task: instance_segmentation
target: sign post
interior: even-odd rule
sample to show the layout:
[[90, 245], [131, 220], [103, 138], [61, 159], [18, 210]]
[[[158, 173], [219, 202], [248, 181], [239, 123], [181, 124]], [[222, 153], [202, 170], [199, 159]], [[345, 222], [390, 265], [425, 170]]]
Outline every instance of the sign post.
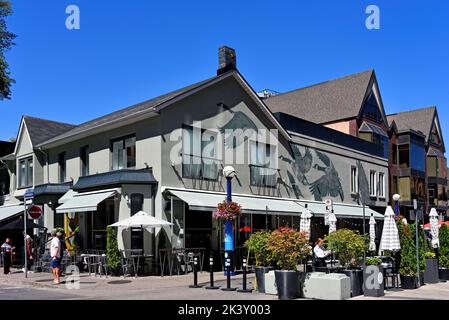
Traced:
[[413, 204], [415, 212], [415, 238], [416, 248], [417, 268], [417, 283], [419, 288], [420, 286], [420, 268], [419, 263], [420, 265], [419, 248], [419, 234], [418, 232], [420, 220], [420, 215], [421, 213], [417, 210], [418, 208], [417, 200], [415, 199], [414, 198], [413, 203]]
[[27, 278], [28, 271], [27, 268], [27, 218], [28, 218], [27, 211], [27, 200], [31, 200], [32, 201], [34, 197], [34, 190], [32, 189], [27, 189], [24, 195], [24, 220], [23, 218], [24, 226], [24, 268], [25, 278]]

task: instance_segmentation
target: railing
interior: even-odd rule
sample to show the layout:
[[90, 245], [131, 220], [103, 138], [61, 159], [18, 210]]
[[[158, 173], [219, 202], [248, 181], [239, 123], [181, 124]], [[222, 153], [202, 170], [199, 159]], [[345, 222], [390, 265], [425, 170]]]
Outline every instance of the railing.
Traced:
[[187, 154], [183, 154], [182, 173], [183, 178], [189, 178], [211, 180], [217, 180], [219, 172], [218, 166], [221, 161], [217, 159], [206, 157], [191, 155]]
[[265, 187], [269, 187], [273, 188], [277, 186], [277, 184], [279, 169], [263, 167], [264, 166], [249, 165], [250, 169], [250, 183], [252, 186]]

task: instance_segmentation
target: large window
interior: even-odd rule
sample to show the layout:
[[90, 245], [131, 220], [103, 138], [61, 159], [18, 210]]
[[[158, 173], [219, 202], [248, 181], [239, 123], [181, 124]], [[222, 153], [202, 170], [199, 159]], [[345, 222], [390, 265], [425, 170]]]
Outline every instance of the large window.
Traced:
[[385, 174], [383, 172], [379, 172], [378, 177], [378, 186], [379, 186], [378, 190], [378, 194], [380, 198], [385, 198]]
[[136, 140], [135, 136], [129, 136], [118, 139], [112, 140], [112, 170], [117, 170], [127, 168], [134, 168], [136, 165]]
[[211, 180], [218, 180], [218, 158], [217, 137], [216, 133], [210, 130], [207, 130], [196, 128], [189, 126], [183, 126], [183, 154], [182, 156], [183, 160], [182, 173], [184, 178], [202, 179]]
[[369, 188], [371, 198], [376, 196], [376, 171], [370, 171], [370, 183]]
[[352, 194], [354, 194], [358, 193], [358, 178], [357, 167], [355, 166], [351, 166], [351, 181], [350, 190]]
[[256, 186], [275, 187], [277, 184], [278, 170], [275, 166], [276, 146], [271, 145], [262, 143], [255, 141], [250, 141], [250, 184]]
[[405, 145], [400, 145], [398, 146], [399, 158], [399, 164], [400, 168], [409, 168], [410, 166], [410, 149], [408, 144], [403, 144]]
[[438, 175], [438, 158], [434, 156], [428, 156], [427, 159], [427, 175], [433, 177], [437, 177]]
[[425, 172], [425, 160], [426, 156], [425, 154], [425, 150], [423, 146], [419, 146], [411, 142], [410, 146], [410, 150], [411, 168], [422, 172]]
[[392, 144], [392, 161], [394, 165], [397, 165], [398, 163], [398, 146], [396, 144]]
[[81, 176], [85, 176], [89, 175], [89, 147], [87, 146], [83, 146], [80, 150], [80, 170]]
[[411, 186], [410, 177], [400, 177], [399, 180], [399, 193], [401, 196], [401, 200], [408, 201], [412, 200], [411, 199]]
[[18, 181], [19, 188], [23, 188], [30, 187], [33, 185], [33, 159], [34, 158], [30, 157], [28, 158], [19, 160]]
[[61, 152], [63, 153], [58, 154], [58, 161], [59, 179], [59, 183], [62, 183], [66, 181], [66, 156], [65, 152]]

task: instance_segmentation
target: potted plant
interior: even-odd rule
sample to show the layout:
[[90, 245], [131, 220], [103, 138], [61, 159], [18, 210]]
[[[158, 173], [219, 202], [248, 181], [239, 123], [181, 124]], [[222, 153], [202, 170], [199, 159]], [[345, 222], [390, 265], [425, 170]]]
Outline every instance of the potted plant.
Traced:
[[351, 280], [351, 296], [363, 295], [363, 272], [360, 267], [359, 260], [363, 255], [366, 250], [366, 239], [356, 231], [347, 229], [340, 229], [325, 237], [329, 248], [335, 255], [335, 257], [339, 260], [340, 265], [345, 269], [339, 272], [346, 274]]
[[106, 254], [108, 265], [112, 275], [117, 277], [120, 273], [121, 259], [120, 253], [118, 248], [117, 237], [117, 231], [113, 228], [109, 226], [108, 226], [106, 230], [107, 234], [107, 250]]
[[275, 277], [278, 294], [279, 299], [296, 299], [299, 295], [299, 280], [297, 268], [298, 262], [307, 258], [311, 254], [311, 249], [308, 243], [305, 233], [289, 228], [281, 228], [271, 233], [268, 240], [268, 250], [270, 251], [272, 260], [279, 269], [275, 271]]
[[377, 297], [384, 296], [384, 283], [383, 274], [382, 259], [374, 257], [366, 258], [366, 266], [363, 272], [364, 277], [363, 278], [363, 290], [364, 296]]
[[411, 229], [410, 225], [405, 224], [402, 220], [397, 220], [397, 225], [398, 229], [401, 248], [400, 255], [400, 260], [399, 271], [401, 283], [401, 287], [404, 289], [417, 289], [417, 270], [416, 251], [416, 247], [413, 235]]
[[444, 280], [449, 280], [449, 228], [446, 224], [442, 224], [439, 233], [440, 250], [439, 255], [439, 279]]
[[244, 246], [248, 251], [248, 255], [254, 255], [255, 261], [255, 273], [257, 288], [258, 292], [265, 293], [265, 274], [269, 272], [273, 268], [269, 266], [271, 262], [270, 252], [267, 248], [268, 242], [270, 236], [270, 232], [266, 231], [260, 231], [255, 233], [254, 233], [245, 241]]
[[428, 284], [434, 283], [438, 283], [439, 281], [438, 268], [438, 261], [434, 252], [428, 251], [426, 251], [424, 255], [425, 257], [426, 268], [424, 274], [424, 279], [425, 283], [430, 283]]

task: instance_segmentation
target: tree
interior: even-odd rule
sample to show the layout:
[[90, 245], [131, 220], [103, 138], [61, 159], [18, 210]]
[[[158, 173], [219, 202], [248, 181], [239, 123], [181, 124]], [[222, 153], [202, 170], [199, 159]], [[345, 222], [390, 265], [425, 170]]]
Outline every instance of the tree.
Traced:
[[12, 13], [12, 9], [10, 1], [0, 1], [0, 100], [10, 99], [11, 95], [11, 84], [15, 83], [15, 80], [10, 77], [9, 65], [6, 60], [5, 54], [14, 44], [13, 40], [15, 39], [16, 35], [8, 31], [6, 23], [6, 18]]

